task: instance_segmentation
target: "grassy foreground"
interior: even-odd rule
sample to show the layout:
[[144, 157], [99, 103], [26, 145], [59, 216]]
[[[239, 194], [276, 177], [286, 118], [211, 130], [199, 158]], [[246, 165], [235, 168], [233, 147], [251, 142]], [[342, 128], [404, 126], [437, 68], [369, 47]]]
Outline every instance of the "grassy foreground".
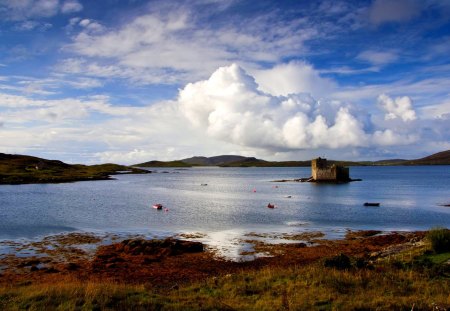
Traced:
[[356, 263], [347, 269], [339, 269], [335, 267], [325, 267], [323, 261], [303, 266], [296, 266], [288, 268], [265, 268], [255, 271], [247, 271], [211, 278], [199, 283], [187, 284], [169, 289], [155, 289], [154, 284], [143, 284], [135, 285], [114, 283], [102, 281], [81, 281], [70, 277], [62, 278], [55, 282], [34, 284], [27, 282], [13, 286], [3, 285], [0, 289], [0, 310], [7, 310], [200, 310], [381, 310], [446, 310], [450, 305], [450, 277], [441, 264], [434, 264], [433, 260], [440, 262], [450, 257], [449, 253], [427, 259], [419, 256], [413, 261], [391, 258], [375, 265], [358, 268]]

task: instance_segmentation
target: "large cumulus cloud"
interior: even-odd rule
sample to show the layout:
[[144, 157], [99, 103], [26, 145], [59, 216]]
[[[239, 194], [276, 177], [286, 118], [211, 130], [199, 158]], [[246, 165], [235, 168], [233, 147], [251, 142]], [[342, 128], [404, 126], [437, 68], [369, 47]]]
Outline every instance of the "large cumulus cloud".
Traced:
[[[276, 96], [261, 91], [253, 77], [248, 74], [238, 65], [234, 64], [227, 67], [222, 67], [215, 71], [208, 80], [188, 84], [180, 91], [178, 99], [181, 111], [193, 125], [204, 130], [211, 137], [224, 141], [243, 146], [281, 151], [318, 148], [366, 147], [372, 145], [385, 145], [412, 142], [410, 137], [405, 138], [391, 129], [376, 129], [364, 123], [365, 117], [357, 114], [351, 105], [338, 101], [317, 100], [308, 94], [291, 94], [284, 96]], [[402, 119], [411, 120], [411, 105], [399, 105], [407, 107], [409, 112]], [[393, 109], [398, 113], [404, 109]], [[365, 128], [373, 128], [371, 132]]]

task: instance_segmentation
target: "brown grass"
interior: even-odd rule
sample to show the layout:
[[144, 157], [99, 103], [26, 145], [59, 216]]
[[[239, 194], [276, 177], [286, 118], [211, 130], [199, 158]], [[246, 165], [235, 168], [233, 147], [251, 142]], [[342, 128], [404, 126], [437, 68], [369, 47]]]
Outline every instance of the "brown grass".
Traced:
[[34, 310], [151, 310], [155, 309], [172, 310], [214, 310], [232, 309], [239, 310], [384, 310], [410, 310], [414, 304], [416, 310], [430, 310], [436, 305], [447, 308], [450, 306], [450, 282], [448, 278], [432, 276], [427, 272], [410, 269], [399, 269], [387, 264], [380, 265], [373, 269], [362, 269], [338, 270], [325, 267], [319, 262], [310, 265], [287, 268], [265, 268], [255, 271], [244, 271], [219, 277], [210, 277], [202, 282], [189, 284], [162, 291], [153, 289], [153, 284], [128, 284], [100, 281], [82, 281], [68, 277], [62, 278], [58, 282], [29, 284], [12, 286], [3, 285], [0, 289], [0, 309], [5, 310], [19, 310], [23, 309]]
[[[431, 243], [423, 238], [426, 233], [380, 235], [362, 234], [343, 241], [329, 241], [322, 245], [300, 248], [290, 244], [278, 246], [275, 251], [285, 250], [285, 254], [245, 263], [234, 263], [216, 260], [206, 253], [200, 253], [161, 257], [159, 261], [147, 261], [140, 255], [116, 253], [126, 260], [112, 268], [97, 261], [97, 270], [91, 270], [88, 264], [73, 272], [62, 270], [57, 273], [31, 272], [14, 278], [10, 275], [0, 275], [0, 310], [412, 310], [445, 310], [450, 308], [450, 253], [436, 254], [430, 252]], [[351, 260], [347, 267], [325, 267], [325, 262], [334, 262], [330, 258], [344, 251]]]

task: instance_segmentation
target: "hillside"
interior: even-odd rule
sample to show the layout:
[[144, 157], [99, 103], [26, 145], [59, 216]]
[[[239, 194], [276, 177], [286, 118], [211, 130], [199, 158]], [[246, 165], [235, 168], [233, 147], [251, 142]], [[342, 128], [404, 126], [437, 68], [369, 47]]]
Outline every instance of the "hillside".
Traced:
[[138, 164], [133, 165], [133, 167], [191, 167], [192, 165], [185, 163], [181, 161], [166, 161], [168, 162], [163, 161], [159, 161], [153, 160], [154, 161], [150, 161]]
[[138, 164], [132, 166], [139, 167], [181, 167], [204, 166], [240, 166], [241, 163], [247, 163], [251, 162], [258, 163], [264, 163], [267, 161], [257, 159], [252, 157], [248, 157], [233, 155], [220, 155], [222, 156], [205, 157], [201, 156], [197, 156], [180, 160], [172, 161], [150, 161]]
[[[302, 161], [268, 161], [252, 157], [248, 157], [232, 155], [220, 155], [222, 156], [206, 157], [199, 156], [175, 161], [150, 161], [133, 165], [136, 167], [181, 167], [204, 166], [236, 167], [308, 167], [312, 164], [310, 160]], [[336, 164], [348, 166], [356, 166], [373, 165], [372, 162], [368, 163], [345, 161], [328, 160], [330, 164]]]
[[234, 155], [223, 155], [219, 156], [207, 157], [202, 157], [198, 156], [181, 160], [182, 162], [198, 166], [219, 166], [224, 165], [235, 162], [244, 161], [248, 159], [247, 157]]
[[450, 150], [440, 152], [418, 159], [409, 160], [403, 159], [389, 159], [377, 161], [369, 162], [363, 162], [369, 165], [391, 166], [398, 165], [450, 165]]
[[404, 165], [450, 165], [450, 150], [445, 151], [439, 152], [423, 158], [409, 161], [405, 161]]
[[371, 162], [367, 162], [368, 164], [373, 165], [400, 165], [409, 160], [401, 159], [385, 159], [387, 160], [382, 160]]
[[116, 164], [105, 164], [88, 166], [78, 164], [72, 165], [56, 160], [49, 160], [41, 158], [23, 155], [16, 155], [0, 153], [0, 184], [15, 184], [38, 183], [51, 183], [70, 182], [86, 180], [100, 180], [111, 179], [110, 175], [129, 173], [148, 173], [147, 171]]

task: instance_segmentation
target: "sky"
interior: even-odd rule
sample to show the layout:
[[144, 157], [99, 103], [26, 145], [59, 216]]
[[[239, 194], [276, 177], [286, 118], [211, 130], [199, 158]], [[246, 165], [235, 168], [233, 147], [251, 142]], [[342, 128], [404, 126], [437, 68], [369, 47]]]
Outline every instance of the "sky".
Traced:
[[272, 160], [307, 160], [319, 156], [333, 159], [372, 160], [395, 158], [414, 159], [450, 148], [450, 0], [272, 1], [204, 0], [176, 1], [154, 0], [0, 0], [0, 152], [31, 155], [73, 163], [89, 164], [111, 162], [123, 164], [133, 164], [151, 160], [171, 160], [197, 156], [234, 154]]

